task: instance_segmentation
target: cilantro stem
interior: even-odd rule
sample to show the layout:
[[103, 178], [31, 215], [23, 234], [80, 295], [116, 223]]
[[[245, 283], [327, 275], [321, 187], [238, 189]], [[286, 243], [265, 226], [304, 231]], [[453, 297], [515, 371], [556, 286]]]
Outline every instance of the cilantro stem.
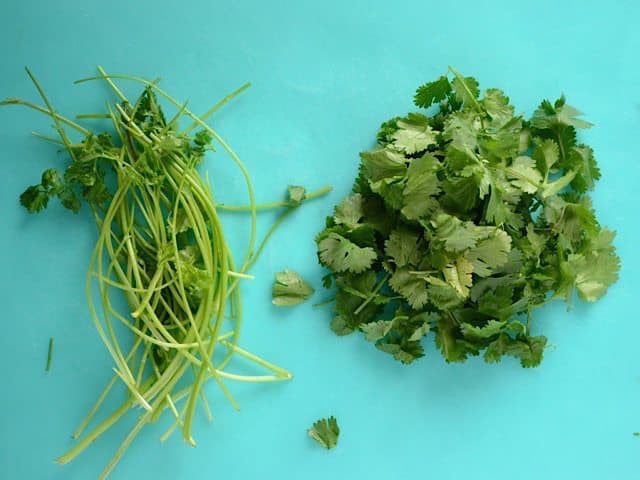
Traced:
[[316, 308], [332, 303], [335, 299], [335, 295], [317, 303], [312, 304], [312, 307]]
[[45, 371], [48, 372], [50, 371], [52, 360], [53, 345], [54, 341], [52, 336], [51, 338], [50, 336], [48, 344], [47, 358]]
[[477, 110], [481, 111], [481, 107], [475, 96], [467, 84], [465, 78], [457, 70], [450, 66], [449, 65], [449, 70], [453, 73], [460, 82], [463, 87], [472, 101], [474, 106]]
[[[229, 381], [272, 382], [292, 378], [289, 372], [238, 346], [243, 315], [240, 280], [254, 278], [249, 272], [277, 228], [297, 207], [285, 201], [256, 206], [253, 184], [246, 167], [235, 151], [204, 121], [233, 98], [248, 88], [248, 83], [229, 94], [199, 117], [151, 81], [137, 77], [109, 75], [99, 66], [100, 75], [76, 81], [105, 80], [120, 103], [106, 103], [106, 113], [80, 114], [78, 119], [109, 119], [116, 134], [96, 134], [57, 113], [35, 77], [27, 71], [47, 108], [18, 99], [4, 100], [0, 105], [20, 104], [53, 118], [59, 140], [37, 134], [40, 138], [66, 147], [75, 166], [80, 159], [88, 164], [94, 186], [103, 181], [105, 165], [115, 173], [115, 186], [108, 201], [87, 200], [97, 228], [97, 240], [90, 259], [86, 277], [85, 288], [90, 317], [114, 364], [113, 374], [91, 409], [73, 433], [78, 442], [57, 460], [67, 464], [123, 417], [133, 407], [142, 406], [145, 410], [125, 438], [100, 477], [106, 477], [144, 426], [156, 420], [168, 409], [174, 421], [162, 440], [179, 427], [186, 442], [195, 446], [192, 431], [196, 410], [201, 405], [208, 419], [213, 417], [203, 386], [206, 381], [214, 380], [235, 409], [240, 407], [225, 383]], [[222, 147], [242, 174], [250, 203], [238, 210], [250, 213], [250, 235], [244, 258], [237, 266], [223, 232], [219, 213], [225, 207], [214, 202], [208, 182], [195, 168], [206, 150], [212, 150], [211, 139]], [[256, 219], [258, 209], [286, 207], [259, 243], [257, 237]], [[120, 382], [126, 387], [127, 397], [108, 417], [87, 430]], [[263, 374], [243, 375], [225, 369], [232, 357], [242, 357], [267, 371]], [[133, 105], [115, 83], [118, 79], [137, 82], [146, 88]], [[167, 123], [155, 95], [166, 99], [176, 111]], [[71, 143], [65, 128], [73, 129], [86, 137], [80, 143]], [[326, 187], [305, 195], [302, 202], [320, 197], [332, 189]], [[181, 132], [176, 128], [181, 119], [191, 120], [189, 126]], [[187, 137], [194, 128], [202, 128], [206, 136]], [[92, 186], [81, 184], [80, 191], [85, 198]], [[232, 331], [222, 334], [223, 324], [232, 323]], [[117, 295], [123, 295], [128, 305], [123, 309]], [[51, 338], [47, 364], [48, 371], [53, 342]]]
[[377, 295], [381, 289], [385, 284], [391, 275], [388, 273], [383, 276], [376, 286], [366, 299], [360, 305], [354, 312], [354, 315], [358, 315]]
[[20, 99], [7, 99], [0, 102], [0, 106], [15, 105], [21, 105], [40, 112], [45, 114], [52, 118], [52, 119], [57, 120], [73, 128], [79, 132], [85, 135], [89, 135], [91, 132], [83, 127], [72, 121], [55, 112], [53, 112], [36, 104]]
[[[262, 204], [255, 204], [255, 210], [265, 210], [292, 206], [285, 200], [279, 201]], [[327, 186], [304, 195], [302, 202], [312, 200], [322, 196], [332, 191], [332, 186]], [[237, 205], [216, 204], [216, 209], [233, 212], [243, 212], [251, 210], [251, 206]]]

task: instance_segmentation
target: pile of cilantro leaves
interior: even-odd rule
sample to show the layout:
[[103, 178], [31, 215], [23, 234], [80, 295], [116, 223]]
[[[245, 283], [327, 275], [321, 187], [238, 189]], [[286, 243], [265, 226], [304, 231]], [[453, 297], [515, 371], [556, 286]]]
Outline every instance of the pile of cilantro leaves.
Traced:
[[418, 88], [414, 100], [416, 107], [437, 109], [436, 114], [412, 113], [383, 123], [377, 136], [377, 148], [361, 153], [360, 170], [351, 194], [337, 206], [316, 239], [320, 263], [331, 270], [324, 280], [325, 287], [336, 286], [335, 315], [330, 327], [340, 336], [361, 330], [367, 340], [405, 364], [425, 355], [421, 338], [431, 333], [446, 362], [461, 362], [482, 352], [486, 362], [499, 362], [504, 355], [516, 357], [525, 368], [540, 364], [548, 339], [532, 335], [532, 311], [556, 298], [570, 303], [574, 294], [586, 301], [597, 301], [617, 279], [620, 261], [612, 244], [614, 233], [598, 224], [588, 193], [601, 175], [591, 147], [577, 142], [576, 129], [592, 127], [561, 97], [553, 103], [545, 99], [528, 120], [517, 114], [502, 91], [488, 88], [481, 99], [477, 80], [452, 72]]

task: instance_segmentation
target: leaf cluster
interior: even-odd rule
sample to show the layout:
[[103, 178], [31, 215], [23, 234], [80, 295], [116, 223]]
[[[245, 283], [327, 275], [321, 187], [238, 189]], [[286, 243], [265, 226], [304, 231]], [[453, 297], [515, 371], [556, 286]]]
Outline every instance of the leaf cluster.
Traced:
[[529, 119], [517, 114], [504, 92], [491, 87], [481, 96], [478, 82], [451, 69], [452, 79], [447, 74], [418, 88], [413, 102], [420, 108], [437, 107], [433, 115], [415, 112], [383, 123], [377, 136], [377, 147], [361, 153], [360, 169], [351, 194], [338, 205], [317, 237], [319, 263], [328, 268], [337, 288], [334, 318], [330, 327], [341, 336], [361, 329], [366, 339], [405, 364], [425, 355], [420, 338], [431, 333], [446, 362], [458, 362], [482, 353], [486, 362], [498, 362], [505, 355], [516, 357], [524, 367], [537, 366], [542, 359], [547, 339], [532, 334], [532, 311], [557, 297], [570, 302], [575, 292], [584, 301], [597, 301], [618, 278], [619, 260], [613, 245], [614, 233], [598, 224], [588, 193], [601, 176], [592, 148], [577, 141], [577, 129], [591, 127], [563, 97], [553, 102], [544, 100]]

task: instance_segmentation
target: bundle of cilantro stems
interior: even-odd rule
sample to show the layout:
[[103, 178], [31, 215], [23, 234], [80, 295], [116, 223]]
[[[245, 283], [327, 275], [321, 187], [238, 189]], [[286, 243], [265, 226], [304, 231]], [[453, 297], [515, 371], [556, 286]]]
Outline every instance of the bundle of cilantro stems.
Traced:
[[317, 239], [319, 261], [332, 271], [325, 277], [325, 286], [336, 283], [335, 316], [330, 326], [340, 336], [362, 329], [366, 339], [405, 364], [425, 355], [420, 339], [432, 331], [437, 345], [447, 362], [459, 362], [483, 352], [486, 362], [498, 362], [505, 354], [518, 358], [525, 368], [539, 365], [548, 339], [532, 333], [532, 311], [557, 297], [570, 302], [575, 292], [585, 301], [596, 301], [618, 277], [619, 261], [612, 243], [615, 233], [599, 225], [587, 194], [601, 175], [591, 148], [576, 141], [576, 129], [591, 127], [562, 97], [554, 103], [544, 100], [529, 120], [515, 114], [508, 98], [499, 89], [488, 89], [480, 99], [478, 82], [451, 69], [452, 78], [446, 75], [418, 88], [413, 102], [424, 109], [436, 104], [435, 114], [412, 113], [383, 123], [378, 134], [378, 148], [361, 154], [360, 171], [351, 194], [338, 205]]
[[[105, 478], [142, 428], [169, 410], [175, 421], [162, 440], [180, 427], [184, 440], [193, 446], [192, 425], [197, 405], [201, 405], [210, 419], [211, 413], [202, 384], [213, 378], [236, 409], [237, 405], [226, 385], [225, 381], [268, 382], [292, 378], [287, 371], [237, 346], [242, 318], [239, 280], [252, 277], [246, 273], [252, 267], [275, 228], [301, 203], [329, 192], [329, 187], [307, 194], [302, 187], [290, 187], [288, 200], [256, 206], [251, 179], [241, 160], [205, 120], [232, 98], [247, 88], [248, 83], [222, 100], [201, 116], [194, 114], [151, 81], [136, 77], [108, 75], [99, 67], [100, 75], [78, 81], [100, 80], [109, 84], [119, 101], [107, 104], [107, 113], [79, 115], [79, 118], [109, 119], [116, 134], [95, 133], [56, 112], [35, 77], [27, 70], [44, 103], [44, 107], [19, 99], [4, 100], [0, 105], [24, 105], [50, 116], [60, 139], [45, 138], [63, 147], [72, 160], [62, 175], [55, 169], [46, 169], [39, 184], [28, 187], [19, 200], [31, 213], [45, 209], [50, 199], [57, 197], [65, 207], [77, 213], [83, 200], [90, 208], [98, 228], [98, 239], [91, 258], [85, 290], [94, 324], [115, 363], [114, 376], [72, 437], [80, 438], [119, 379], [129, 389], [126, 400], [57, 461], [63, 464], [72, 460], [132, 408], [141, 407], [143, 411], [100, 477]], [[215, 204], [208, 185], [196, 169], [214, 141], [223, 147], [244, 175], [250, 205], [235, 207]], [[249, 211], [252, 231], [243, 263], [236, 265], [225, 240], [217, 209]], [[285, 208], [259, 245], [256, 241], [256, 213], [259, 208]], [[238, 375], [225, 368], [235, 353], [270, 372], [257, 376]], [[113, 81], [117, 79], [138, 82], [144, 90], [135, 102], [130, 102]], [[178, 109], [170, 121], [165, 118], [157, 97], [163, 98]], [[181, 130], [179, 120], [187, 120], [190, 124]], [[73, 133], [82, 137], [78, 143], [72, 140]], [[123, 294], [127, 301], [124, 307], [119, 300]], [[233, 327], [223, 332], [223, 325]]]

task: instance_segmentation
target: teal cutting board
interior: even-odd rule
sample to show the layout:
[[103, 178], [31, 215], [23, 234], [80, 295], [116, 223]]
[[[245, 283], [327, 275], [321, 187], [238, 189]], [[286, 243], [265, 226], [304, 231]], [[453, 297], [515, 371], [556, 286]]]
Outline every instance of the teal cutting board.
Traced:
[[[243, 284], [245, 316], [241, 345], [294, 372], [294, 380], [279, 384], [229, 385], [242, 408], [236, 413], [213, 383], [208, 386], [215, 417], [210, 425], [200, 411], [194, 426], [197, 448], [186, 446], [178, 434], [162, 445], [158, 439], [170, 419], [145, 429], [114, 472], [112, 479], [372, 479], [640, 479], [640, 422], [639, 301], [640, 109], [640, 2], [628, 1], [338, 1], [77, 1], [4, 0], [0, 6], [0, 97], [38, 98], [22, 67], [29, 66], [40, 79], [58, 110], [67, 114], [101, 110], [109, 93], [102, 84], [73, 85], [71, 81], [94, 73], [98, 63], [112, 72], [163, 78], [163, 86], [199, 113], [247, 80], [253, 86], [211, 121], [243, 158], [253, 177], [259, 202], [281, 199], [288, 183], [313, 189], [332, 184], [334, 192], [301, 208], [278, 231], [254, 270], [255, 280]], [[528, 116], [542, 98], [565, 94], [596, 126], [580, 136], [594, 148], [604, 174], [592, 198], [601, 222], [619, 232], [616, 240], [623, 266], [619, 282], [597, 304], [553, 305], [536, 313], [535, 329], [552, 342], [539, 369], [523, 369], [509, 358], [499, 365], [485, 365], [480, 358], [448, 366], [427, 338], [425, 358], [405, 367], [356, 336], [336, 337], [329, 328], [332, 307], [277, 309], [269, 302], [273, 273], [287, 267], [298, 271], [319, 289], [312, 301], [325, 299], [313, 239], [333, 205], [349, 192], [358, 165], [358, 152], [371, 147], [381, 120], [410, 111], [414, 87], [445, 72], [448, 64], [479, 79], [482, 87], [503, 87], [519, 110]], [[84, 277], [96, 231], [86, 210], [76, 216], [55, 205], [40, 216], [29, 216], [18, 204], [17, 197], [47, 166], [64, 164], [65, 158], [55, 148], [29, 135], [32, 130], [51, 134], [50, 121], [32, 112], [13, 107], [0, 109], [0, 260], [0, 299], [2, 331], [0, 338], [0, 477], [4, 479], [95, 479], [135, 419], [134, 412], [69, 465], [57, 466], [53, 460], [72, 445], [70, 434], [111, 376], [111, 362], [89, 318], [84, 292]], [[212, 154], [206, 164], [218, 200], [244, 203], [247, 195], [239, 172], [223, 154]], [[336, 414], [343, 430], [338, 448], [327, 453], [306, 436], [306, 429], [316, 418]], [[248, 218], [224, 216], [226, 232], [238, 255], [246, 245]], [[49, 336], [55, 339], [51, 372], [44, 372]], [[275, 215], [261, 214], [258, 229], [263, 234]]]

